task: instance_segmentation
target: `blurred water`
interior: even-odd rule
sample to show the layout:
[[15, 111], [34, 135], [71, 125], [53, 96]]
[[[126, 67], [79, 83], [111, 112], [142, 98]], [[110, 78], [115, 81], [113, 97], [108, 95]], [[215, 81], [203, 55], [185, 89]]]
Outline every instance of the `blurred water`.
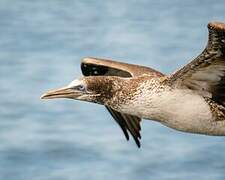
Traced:
[[195, 0], [184, 1], [174, 0], [168, 1], [164, 0], [152, 1], [145, 0], [135, 1], [96, 1], [82, 0], [72, 1], [52, 0], [46, 1], [42, 0], [36, 1], [23, 0], [17, 1], [0, 0], [0, 97], [0, 179], [9, 180], [78, 180], [95, 179], [99, 180], [112, 179], [161, 179], [225, 179], [225, 137], [211, 137], [181, 133], [167, 128], [157, 123], [145, 120], [142, 124], [142, 148], [138, 149], [132, 141], [127, 143], [120, 129], [102, 106], [87, 103], [68, 100], [42, 101], [39, 98], [42, 93], [48, 89], [62, 86], [81, 74], [79, 66], [80, 60], [86, 56], [105, 57], [153, 67], [165, 73], [169, 73], [182, 66], [201, 51], [206, 43], [207, 35], [207, 22], [214, 20], [225, 21], [225, 1]]

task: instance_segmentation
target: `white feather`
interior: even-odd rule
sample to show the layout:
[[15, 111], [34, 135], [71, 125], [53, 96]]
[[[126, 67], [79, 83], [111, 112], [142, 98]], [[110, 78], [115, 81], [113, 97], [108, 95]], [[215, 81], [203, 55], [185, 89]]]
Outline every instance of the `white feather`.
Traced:
[[76, 80], [78, 79], [74, 80], [70, 83], [68, 83], [70, 84], [66, 86], [69, 88], [70, 88], [80, 85], [82, 83], [81, 80]]

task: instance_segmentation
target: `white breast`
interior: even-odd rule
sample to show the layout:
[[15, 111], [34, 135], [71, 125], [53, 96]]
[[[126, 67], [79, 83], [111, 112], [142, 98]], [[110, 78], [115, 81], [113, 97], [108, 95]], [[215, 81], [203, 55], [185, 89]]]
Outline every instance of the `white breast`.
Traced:
[[[176, 90], [168, 92], [164, 92], [158, 97], [153, 98], [154, 104], [155, 102], [158, 109], [156, 113], [160, 113], [158, 115], [164, 124], [173, 128], [180, 130], [195, 132], [196, 131], [201, 131], [201, 129], [208, 128], [208, 124], [211, 120], [212, 119], [212, 115], [210, 109], [208, 105], [205, 101], [203, 97], [202, 97], [197, 94], [192, 94], [182, 90]], [[150, 116], [145, 118], [149, 118], [152, 114], [150, 112]], [[156, 118], [157, 118], [157, 114], [156, 114]]]
[[197, 132], [208, 131], [209, 125], [212, 119], [212, 115], [209, 107], [202, 96], [195, 94], [188, 90], [180, 90], [176, 89], [176, 90], [163, 91], [159, 93], [152, 92], [146, 91], [146, 93], [139, 95], [134, 101], [130, 103], [130, 107], [126, 107], [126, 111], [133, 111], [133, 113], [144, 118], [156, 120], [168, 126], [178, 130], [192, 132]]

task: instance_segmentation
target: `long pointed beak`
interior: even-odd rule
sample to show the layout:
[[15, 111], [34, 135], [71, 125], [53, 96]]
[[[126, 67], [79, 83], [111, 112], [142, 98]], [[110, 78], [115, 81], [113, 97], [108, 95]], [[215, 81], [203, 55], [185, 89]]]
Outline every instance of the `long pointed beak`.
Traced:
[[45, 93], [41, 96], [41, 99], [47, 99], [62, 98], [75, 98], [83, 94], [82, 93], [82, 92], [76, 90], [72, 88], [66, 87], [61, 88], [52, 90], [51, 90]]

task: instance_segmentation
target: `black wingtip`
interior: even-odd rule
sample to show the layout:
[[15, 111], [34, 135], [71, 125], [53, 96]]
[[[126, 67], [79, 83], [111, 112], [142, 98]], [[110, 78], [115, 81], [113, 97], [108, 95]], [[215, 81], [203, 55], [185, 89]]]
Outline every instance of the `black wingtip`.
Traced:
[[141, 144], [139, 140], [136, 141], [135, 139], [135, 141], [138, 148], [142, 147], [141, 146]]
[[110, 109], [107, 105], [106, 108], [112, 116], [114, 119], [118, 124], [122, 130], [124, 134], [127, 141], [129, 141], [129, 135], [125, 126], [124, 127], [124, 122], [122, 122], [118, 120], [118, 115], [119, 115], [115, 110], [114, 112], [111, 108]]
[[126, 130], [125, 131], [122, 127], [121, 129], [122, 129], [127, 141], [129, 141], [129, 135]]
[[142, 147], [141, 146], [140, 140], [136, 137], [132, 135], [135, 142], [138, 148]]
[[[107, 106], [106, 107], [106, 108], [109, 112], [120, 127], [122, 130], [125, 136], [127, 141], [129, 140], [129, 133], [132, 136], [138, 148], [142, 147], [141, 146], [140, 139], [141, 139], [141, 135], [139, 131], [140, 131], [140, 126], [139, 122], [142, 120], [136, 117], [131, 118], [130, 115], [122, 114], [121, 113], [114, 110]], [[137, 120], [138, 122], [138, 123], [136, 122]]]

